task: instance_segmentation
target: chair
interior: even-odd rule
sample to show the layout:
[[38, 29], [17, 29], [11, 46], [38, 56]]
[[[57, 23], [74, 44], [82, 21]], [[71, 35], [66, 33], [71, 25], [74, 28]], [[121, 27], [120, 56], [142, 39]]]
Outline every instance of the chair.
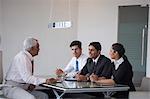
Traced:
[[149, 99], [150, 95], [150, 91], [136, 91], [134, 92], [130, 92], [129, 95], [129, 99]]
[[0, 51], [0, 99], [6, 99], [3, 94], [1, 90], [2, 87], [6, 85], [3, 84], [3, 74], [2, 61], [2, 51]]
[[136, 91], [134, 92], [129, 92], [129, 99], [149, 99], [150, 95], [150, 78], [148, 77], [143, 77], [142, 79], [141, 86], [140, 87], [136, 87]]
[[148, 77], [143, 77], [140, 88], [136, 91], [150, 91], [150, 78]]
[[3, 76], [2, 63], [2, 51], [0, 51], [0, 84], [2, 84], [3, 80]]
[[2, 61], [2, 51], [0, 51], [0, 89], [1, 89], [3, 81], [3, 74]]

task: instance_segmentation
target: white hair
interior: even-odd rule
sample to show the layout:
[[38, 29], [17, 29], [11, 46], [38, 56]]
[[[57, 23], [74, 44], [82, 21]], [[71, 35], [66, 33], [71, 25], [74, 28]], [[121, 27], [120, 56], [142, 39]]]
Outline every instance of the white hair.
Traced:
[[32, 47], [37, 45], [38, 42], [37, 39], [30, 37], [29, 37], [25, 39], [23, 43], [23, 49], [29, 51]]

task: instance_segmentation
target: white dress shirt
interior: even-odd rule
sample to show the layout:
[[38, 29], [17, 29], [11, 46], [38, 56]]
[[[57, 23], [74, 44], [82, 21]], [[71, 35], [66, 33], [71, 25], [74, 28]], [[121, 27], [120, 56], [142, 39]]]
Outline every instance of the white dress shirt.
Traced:
[[115, 69], [116, 70], [117, 70], [119, 66], [124, 60], [122, 57], [119, 59], [114, 61]]
[[32, 65], [31, 61], [33, 61], [33, 57], [32, 56], [29, 52], [25, 51], [22, 51], [20, 52], [15, 56], [13, 61], [12, 62], [11, 66], [10, 66], [8, 71], [6, 75], [6, 80], [10, 80], [15, 81], [21, 83], [27, 83], [37, 85], [41, 84], [46, 82], [46, 79], [45, 78], [41, 78], [33, 76], [32, 73]]
[[98, 60], [100, 56], [100, 54], [96, 59], [92, 59], [96, 66]]
[[81, 70], [85, 65], [87, 61], [87, 58], [89, 58], [85, 55], [83, 54], [82, 53], [78, 59], [75, 57], [72, 58], [64, 70], [65, 71], [67, 75], [65, 76], [70, 77], [74, 77], [77, 72], [76, 71], [76, 59], [78, 62], [78, 67], [80, 72]]

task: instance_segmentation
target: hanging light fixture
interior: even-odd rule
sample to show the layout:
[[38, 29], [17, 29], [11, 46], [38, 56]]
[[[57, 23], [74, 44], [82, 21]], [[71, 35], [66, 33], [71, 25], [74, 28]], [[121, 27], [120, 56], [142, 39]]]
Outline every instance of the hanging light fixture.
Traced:
[[51, 21], [48, 25], [48, 28], [53, 29], [66, 28], [70, 28], [72, 26], [71, 17], [71, 1], [69, 0], [67, 0], [68, 4], [67, 2], [68, 8], [67, 12], [68, 10], [68, 20], [58, 21], [52, 21], [53, 14], [54, 8], [54, 0], [50, 0], [50, 13], [49, 17]]

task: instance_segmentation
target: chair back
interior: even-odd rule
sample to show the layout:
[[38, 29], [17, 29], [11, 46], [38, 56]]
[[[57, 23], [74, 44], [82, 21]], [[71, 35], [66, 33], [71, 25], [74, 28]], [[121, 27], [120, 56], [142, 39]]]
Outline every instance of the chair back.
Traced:
[[3, 91], [2, 93], [1, 89], [2, 88], [4, 84], [3, 83], [3, 74], [2, 61], [2, 51], [0, 49], [0, 99], [8, 99], [3, 95]]
[[150, 91], [150, 78], [148, 77], [143, 77], [142, 82], [140, 88], [141, 91]]
[[4, 83], [3, 82], [3, 74], [2, 61], [2, 51], [0, 49], [0, 84]]

